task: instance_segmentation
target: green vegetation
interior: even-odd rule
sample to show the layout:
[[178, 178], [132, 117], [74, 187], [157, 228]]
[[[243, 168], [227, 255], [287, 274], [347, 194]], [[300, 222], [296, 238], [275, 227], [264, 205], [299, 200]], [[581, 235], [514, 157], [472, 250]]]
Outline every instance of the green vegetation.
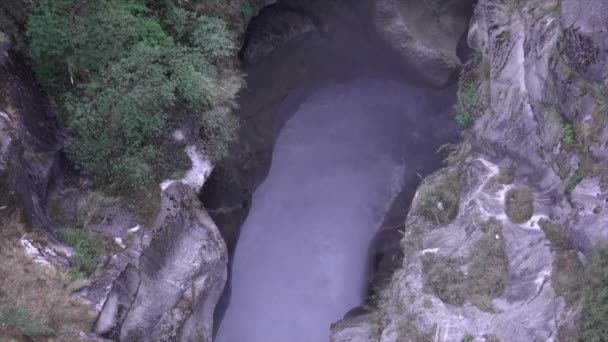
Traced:
[[69, 294], [82, 285], [72, 282], [52, 267], [33, 261], [31, 257], [25, 254], [19, 240], [25, 238], [35, 241], [36, 237], [31, 233], [26, 233], [26, 229], [21, 220], [20, 213], [0, 217], [0, 275], [0, 336], [10, 327], [9, 333], [18, 341], [41, 341], [46, 339], [39, 339], [34, 337], [46, 336], [67, 331], [89, 331], [95, 319], [89, 312], [88, 305], [79, 299]]
[[501, 167], [498, 174], [497, 174], [495, 179], [499, 184], [508, 185], [513, 183], [515, 179], [515, 168], [511, 165], [512, 166]]
[[494, 334], [484, 334], [483, 337], [485, 338], [486, 342], [500, 342], [500, 339]]
[[570, 177], [566, 184], [565, 191], [567, 192], [571, 192], [584, 178], [583, 174], [578, 171], [571, 177]]
[[514, 184], [516, 172], [514, 167], [511, 165], [505, 167], [501, 167], [496, 175], [489, 179], [484, 186], [484, 188], [489, 189], [494, 188], [498, 185], [507, 185]]
[[574, 144], [575, 140], [574, 128], [572, 124], [570, 123], [566, 123], [565, 125], [564, 123], [562, 130], [563, 140], [566, 144], [570, 145]]
[[472, 83], [467, 84], [469, 85], [459, 91], [458, 102], [454, 107], [456, 114], [456, 121], [460, 124], [465, 128], [470, 126], [474, 123], [476, 116], [477, 112], [481, 111], [481, 96], [478, 87]]
[[234, 54], [235, 45], [227, 25], [222, 19], [203, 16], [166, 4], [154, 13], [140, 0], [40, 0], [34, 6], [28, 25], [28, 37], [38, 79], [60, 102], [64, 111], [63, 118], [72, 135], [66, 144], [66, 153], [76, 166], [91, 174], [102, 184], [121, 190], [142, 188], [166, 176], [163, 171], [174, 159], [175, 150], [163, 148], [163, 139], [180, 120], [187, 118], [199, 124], [208, 152], [215, 157], [220, 157], [229, 141], [233, 139], [237, 124], [225, 111], [211, 111], [227, 96], [218, 84], [217, 65]]
[[97, 234], [80, 229], [64, 229], [59, 232], [58, 236], [61, 241], [73, 247], [75, 252], [71, 259], [73, 275], [74, 278], [81, 278], [86, 276], [95, 270], [100, 257], [107, 252], [104, 244], [100, 237]]
[[608, 246], [600, 249], [590, 258], [585, 281], [584, 295], [581, 331], [581, 341], [600, 342], [608, 341], [608, 324], [605, 323], [608, 321]]
[[553, 265], [553, 269], [551, 275], [551, 283], [553, 288], [557, 294], [564, 297], [566, 301], [566, 303], [570, 305], [576, 302], [580, 297], [583, 284], [584, 274], [583, 272], [584, 268], [579, 259], [576, 250], [567, 250], [558, 253]]
[[1, 46], [8, 42], [9, 40], [8, 36], [4, 33], [0, 31], [0, 46]]
[[547, 239], [550, 241], [552, 250], [558, 252], [567, 251], [565, 250], [569, 249], [569, 244], [563, 228], [560, 224], [546, 219], [542, 219], [538, 222]]
[[44, 324], [32, 318], [28, 312], [23, 307], [15, 306], [0, 313], [0, 322], [16, 329], [26, 336], [32, 337], [39, 336], [51, 336], [55, 334], [55, 331]]
[[453, 170], [447, 170], [438, 174], [430, 181], [424, 184], [420, 187], [415, 199], [414, 212], [424, 217], [428, 220], [444, 225], [449, 223], [457, 217], [461, 188], [462, 186], [459, 173]]
[[508, 191], [505, 197], [505, 212], [510, 221], [518, 224], [526, 222], [532, 217], [534, 209], [534, 197], [532, 192], [527, 188], [522, 186], [513, 188]]
[[246, 1], [243, 1], [240, 7], [240, 11], [241, 13], [244, 17], [248, 17], [252, 15], [254, 10], [252, 5], [250, 1], [248, 0], [244, 0]]
[[[502, 223], [495, 218], [491, 218], [480, 224], [480, 229], [484, 232], [484, 236], [472, 247], [468, 260], [458, 259], [427, 253], [422, 258], [423, 284], [425, 291], [432, 293], [446, 303], [457, 305], [462, 305], [468, 300], [481, 310], [490, 312], [494, 310], [492, 299], [501, 295], [506, 288], [509, 277], [509, 262], [504, 238], [502, 232]], [[466, 275], [461, 269], [468, 263], [468, 270]]]
[[464, 342], [470, 342], [474, 340], [474, 337], [473, 336], [469, 334], [465, 334], [462, 339], [461, 341]]
[[603, 84], [594, 84], [591, 94], [595, 100], [596, 105], [595, 110], [595, 114], [605, 119], [608, 115], [608, 87]]

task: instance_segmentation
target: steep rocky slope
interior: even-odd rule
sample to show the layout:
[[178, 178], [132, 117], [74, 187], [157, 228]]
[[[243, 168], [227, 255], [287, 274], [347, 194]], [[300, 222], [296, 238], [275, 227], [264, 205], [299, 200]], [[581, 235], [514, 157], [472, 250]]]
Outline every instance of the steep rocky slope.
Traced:
[[[567, 340], [576, 334], [575, 323], [581, 318], [580, 270], [594, 250], [608, 242], [607, 222], [608, 102], [608, 4], [601, 0], [479, 0], [469, 26], [468, 45], [475, 50], [460, 77], [458, 120], [469, 127], [460, 145], [454, 147], [446, 168], [425, 179], [416, 194], [402, 232], [379, 236], [387, 246], [402, 236], [399, 253], [380, 252], [376, 257], [404, 255], [403, 261], [384, 288], [366, 306], [355, 309], [332, 327], [332, 341], [490, 341]], [[352, 68], [366, 74], [416, 72], [419, 82], [433, 86], [446, 86], [463, 67], [458, 55], [460, 35], [466, 31], [471, 1], [405, 1], [281, 1], [269, 8], [270, 0], [244, 2], [224, 1], [218, 13], [230, 20], [245, 46], [241, 54], [250, 74], [249, 89], [241, 93], [243, 103], [250, 105], [240, 111], [243, 126], [232, 156], [212, 165], [204, 153], [198, 135], [187, 124], [172, 135], [190, 158], [191, 171], [154, 189], [153, 195], [139, 201], [149, 205], [146, 221], [134, 214], [133, 208], [110, 201], [104, 208], [91, 210], [91, 229], [108, 237], [113, 247], [79, 293], [99, 315], [93, 331], [105, 337], [124, 340], [211, 341], [213, 333], [213, 314], [226, 283], [229, 257], [250, 204], [252, 193], [268, 171], [275, 135], [286, 118], [278, 116], [277, 106], [291, 88], [331, 77], [341, 81], [353, 78]], [[67, 167], [60, 152], [64, 134], [55, 117], [52, 101], [39, 89], [22, 53], [23, 41], [11, 42], [0, 33], [0, 187], [0, 219], [6, 228], [13, 213], [23, 211], [35, 232], [19, 240], [31, 257], [63, 268], [75, 251], [57, 242], [52, 234], [79, 219], [78, 202], [94, 196], [89, 179]], [[24, 27], [27, 13], [24, 1], [6, 0], [0, 5], [0, 18], [11, 18], [17, 25], [0, 28], [13, 35]], [[310, 49], [283, 61], [272, 54], [279, 48], [295, 49], [306, 41], [324, 41], [316, 47], [334, 46], [327, 54]], [[233, 85], [240, 75], [229, 62], [221, 87]], [[205, 1], [186, 3], [204, 14], [211, 10]], [[220, 109], [233, 110], [234, 87]], [[371, 61], [384, 61], [377, 70], [369, 67]], [[327, 64], [327, 55], [345, 62]], [[246, 32], [246, 21], [259, 13]], [[359, 47], [376, 47], [360, 54]]]
[[375, 307], [366, 313], [342, 320], [332, 326], [332, 341], [494, 341], [571, 340], [575, 334], [574, 321], [580, 317], [580, 302], [575, 294], [580, 285], [580, 266], [595, 248], [606, 244], [605, 157], [607, 36], [606, 3], [602, 1], [513, 1], [481, 0], [476, 6], [469, 33], [469, 45], [478, 52], [460, 77], [460, 113], [474, 122], [452, 154], [447, 167], [426, 179], [418, 190], [406, 222], [402, 246], [405, 256], [402, 266], [394, 275], [390, 284], [377, 299]]

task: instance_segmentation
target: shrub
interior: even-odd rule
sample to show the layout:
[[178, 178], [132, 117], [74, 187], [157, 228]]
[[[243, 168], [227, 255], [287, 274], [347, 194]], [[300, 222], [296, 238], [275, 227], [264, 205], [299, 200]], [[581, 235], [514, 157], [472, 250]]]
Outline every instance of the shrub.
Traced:
[[466, 86], [462, 86], [464, 87], [459, 90], [458, 103], [454, 107], [456, 114], [456, 121], [464, 127], [470, 127], [474, 122], [476, 117], [476, 113], [482, 110], [481, 105], [481, 96], [477, 87], [474, 83], [470, 83]]
[[244, 17], [248, 17], [252, 15], [254, 10], [252, 5], [250, 1], [248, 0], [244, 0], [246, 1], [243, 1], [240, 7], [240, 11], [241, 13]]
[[237, 126], [229, 112], [221, 111], [222, 115], [211, 111], [219, 94], [216, 64], [233, 54], [236, 48], [226, 23], [220, 19], [202, 16], [167, 5], [171, 11], [163, 14], [165, 29], [143, 2], [136, 0], [41, 0], [35, 6], [29, 22], [28, 34], [37, 75], [45, 87], [59, 97], [63, 106], [66, 124], [72, 134], [66, 143], [66, 153], [75, 165], [94, 176], [100, 183], [121, 190], [130, 190], [143, 187], [166, 176], [162, 170], [171, 168], [156, 168], [153, 163], [158, 160], [172, 160], [164, 155], [166, 149], [161, 148], [163, 139], [175, 124], [186, 117], [203, 126], [208, 149], [218, 158], [225, 152], [228, 141], [232, 139]]
[[104, 244], [97, 234], [80, 229], [64, 229], [60, 231], [58, 236], [61, 241], [73, 247], [75, 252], [71, 259], [73, 275], [76, 278], [87, 276], [89, 274], [94, 271], [98, 263], [99, 259], [106, 251]]
[[534, 208], [534, 198], [532, 193], [527, 187], [517, 187], [509, 190], [505, 197], [505, 212], [508, 218], [514, 223], [523, 223], [527, 221], [532, 217]]
[[574, 128], [572, 124], [570, 123], [565, 123], [562, 129], [563, 141], [567, 144], [569, 145], [574, 144], [575, 140], [574, 136]]

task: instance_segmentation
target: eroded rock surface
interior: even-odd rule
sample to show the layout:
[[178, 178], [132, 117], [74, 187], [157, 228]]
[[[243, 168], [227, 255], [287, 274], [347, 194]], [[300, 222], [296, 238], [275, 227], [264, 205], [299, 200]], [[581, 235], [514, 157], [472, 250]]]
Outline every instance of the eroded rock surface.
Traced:
[[[469, 114], [474, 120], [463, 143], [453, 153], [447, 168], [426, 179], [418, 191], [407, 219], [402, 246], [405, 256], [403, 264], [376, 303], [375, 310], [362, 316], [346, 318], [332, 326], [332, 341], [458, 341], [466, 339], [483, 341], [568, 340], [579, 317], [580, 304], [569, 286], [579, 274], [570, 265], [579, 265], [596, 248], [608, 242], [605, 232], [606, 213], [604, 196], [606, 167], [602, 160], [606, 146], [605, 118], [597, 114], [605, 112], [606, 58], [606, 21], [603, 1], [512, 1], [480, 0], [476, 7], [468, 38], [470, 46], [479, 52], [466, 66], [460, 80], [461, 114]], [[449, 174], [457, 175], [460, 187], [445, 177]], [[497, 269], [509, 270], [505, 278]], [[439, 189], [452, 189], [447, 194]]]
[[432, 86], [441, 87], [454, 80], [462, 65], [457, 55], [458, 42], [466, 31], [473, 1], [469, 0], [449, 1], [427, 1], [413, 0], [409, 1], [389, 0], [372, 1], [373, 13], [373, 23], [379, 35], [387, 45], [391, 46], [402, 57], [404, 64], [413, 70], [417, 70], [421, 77]]
[[163, 199], [161, 212], [153, 230], [151, 240], [141, 255], [137, 269], [133, 266], [128, 266], [115, 283], [102, 311], [95, 332], [125, 341], [212, 341], [213, 311], [224, 286], [226, 275], [227, 254], [225, 245], [215, 225], [203, 208], [193, 189], [185, 184], [176, 181], [163, 191]]

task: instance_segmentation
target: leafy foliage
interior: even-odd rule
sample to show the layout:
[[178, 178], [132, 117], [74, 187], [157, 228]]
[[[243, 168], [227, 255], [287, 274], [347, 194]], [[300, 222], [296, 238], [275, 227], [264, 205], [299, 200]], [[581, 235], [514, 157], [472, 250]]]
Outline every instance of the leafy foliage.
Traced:
[[470, 83], [464, 90], [459, 92], [459, 102], [454, 107], [456, 114], [456, 121], [464, 127], [470, 127], [474, 122], [476, 117], [474, 113], [480, 110], [481, 104], [481, 96], [478, 89], [474, 84]]
[[161, 169], [154, 163], [170, 160], [161, 146], [167, 131], [181, 119], [188, 116], [203, 126], [208, 149], [212, 155], [222, 155], [237, 126], [233, 124], [234, 120], [227, 111], [219, 116], [212, 110], [219, 93], [216, 64], [233, 54], [236, 48], [226, 23], [220, 19], [203, 16], [169, 5], [167, 13], [163, 13], [163, 23], [156, 19], [156, 15], [139, 0], [39, 0], [30, 19], [28, 33], [37, 74], [43, 85], [61, 99], [66, 123], [72, 134], [66, 145], [67, 154], [76, 166], [95, 176], [100, 183], [124, 190], [142, 187], [163, 177]]
[[575, 142], [574, 137], [574, 128], [572, 124], [570, 123], [565, 123], [562, 129], [563, 139], [565, 143], [570, 145], [574, 143]]
[[103, 243], [97, 234], [80, 229], [64, 229], [59, 232], [59, 239], [63, 242], [73, 247], [75, 251], [75, 255], [71, 259], [73, 269], [76, 273], [72, 274], [77, 277], [85, 275], [85, 276], [94, 271], [97, 265], [99, 258], [106, 252]]

